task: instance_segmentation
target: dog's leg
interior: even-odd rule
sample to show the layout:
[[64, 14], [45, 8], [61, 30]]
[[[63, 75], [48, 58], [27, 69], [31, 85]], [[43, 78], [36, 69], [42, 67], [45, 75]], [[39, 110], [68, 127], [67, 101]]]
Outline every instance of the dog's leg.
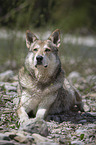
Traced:
[[83, 106], [82, 98], [78, 90], [72, 85], [71, 86], [71, 82], [70, 84], [69, 82], [66, 78], [64, 81], [64, 89], [68, 91], [69, 93], [70, 95], [71, 93], [70, 101], [71, 99], [70, 103], [73, 102], [74, 99], [74, 104], [76, 104], [80, 110], [80, 111], [84, 111]]
[[51, 94], [46, 97], [46, 95], [39, 105], [38, 108], [36, 115], [36, 119], [40, 118], [41, 119], [45, 119], [46, 116], [50, 108], [50, 107], [54, 102], [57, 96], [57, 92], [55, 95], [54, 93], [54, 98], [52, 94], [51, 96]]
[[27, 121], [29, 118], [26, 112], [25, 111], [24, 107], [23, 106], [19, 106], [19, 109], [17, 110], [18, 116], [20, 119], [21, 124], [22, 123]]
[[80, 111], [84, 111], [84, 105], [82, 101], [82, 98], [78, 90], [74, 87], [75, 94], [76, 98], [76, 103], [78, 107], [80, 110]]
[[29, 113], [25, 111], [29, 109], [31, 110], [29, 104], [31, 96], [25, 91], [22, 91], [21, 97], [22, 95], [20, 103], [17, 110], [18, 117], [20, 118], [20, 122], [27, 122], [25, 121], [29, 119], [29, 118], [27, 113]]

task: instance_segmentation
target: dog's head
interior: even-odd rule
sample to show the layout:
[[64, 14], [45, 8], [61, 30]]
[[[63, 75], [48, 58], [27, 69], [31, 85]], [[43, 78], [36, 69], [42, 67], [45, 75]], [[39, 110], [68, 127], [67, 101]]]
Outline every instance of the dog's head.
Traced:
[[57, 28], [50, 36], [47, 40], [40, 40], [32, 33], [28, 30], [27, 29], [26, 36], [26, 43], [27, 47], [29, 50], [27, 57], [25, 62], [27, 66], [27, 68], [31, 69], [35, 70], [33, 69], [43, 70], [45, 71], [47, 69], [55, 70], [56, 68], [60, 63], [58, 55], [58, 48], [60, 44], [60, 32]]

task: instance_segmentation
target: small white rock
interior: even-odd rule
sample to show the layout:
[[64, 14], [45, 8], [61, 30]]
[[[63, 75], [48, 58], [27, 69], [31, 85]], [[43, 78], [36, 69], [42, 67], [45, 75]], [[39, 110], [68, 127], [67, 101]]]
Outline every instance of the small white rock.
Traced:
[[79, 72], [74, 71], [70, 73], [68, 77], [69, 80], [72, 80], [77, 79], [81, 77]]
[[84, 143], [80, 141], [72, 141], [71, 144], [74, 145], [84, 145]]
[[7, 81], [12, 78], [14, 73], [13, 72], [12, 70], [8, 70], [2, 73], [0, 73], [0, 81]]

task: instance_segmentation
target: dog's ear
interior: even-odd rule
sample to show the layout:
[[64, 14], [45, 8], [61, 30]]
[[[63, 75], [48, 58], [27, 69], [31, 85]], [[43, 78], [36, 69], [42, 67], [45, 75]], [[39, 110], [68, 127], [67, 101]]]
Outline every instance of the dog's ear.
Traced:
[[32, 33], [28, 30], [26, 32], [26, 44], [27, 48], [30, 48], [31, 44], [32, 43], [37, 40], [39, 39]]
[[61, 46], [60, 45], [60, 30], [58, 29], [56, 29], [50, 36], [48, 39], [52, 41], [56, 46], [57, 47]]

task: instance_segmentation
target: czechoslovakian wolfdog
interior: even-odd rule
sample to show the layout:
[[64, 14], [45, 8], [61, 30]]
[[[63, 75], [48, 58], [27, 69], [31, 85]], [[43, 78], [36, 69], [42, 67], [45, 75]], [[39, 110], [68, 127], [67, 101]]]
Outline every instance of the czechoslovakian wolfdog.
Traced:
[[80, 95], [76, 89], [72, 86], [71, 86], [67, 80], [64, 75], [64, 73], [61, 67], [61, 63], [58, 55], [58, 51], [60, 44], [60, 32], [57, 28], [50, 36], [47, 40], [40, 40], [32, 33], [28, 30], [26, 33], [26, 43], [27, 47], [29, 50], [26, 58], [24, 67], [21, 68], [19, 72], [19, 78], [18, 93], [20, 97], [21, 95], [21, 99], [17, 112], [21, 122], [26, 121], [30, 118], [29, 117], [28, 114], [32, 111], [35, 117], [35, 118], [39, 118], [44, 119], [49, 115], [54, 114], [59, 114], [65, 111], [70, 111], [71, 107], [73, 107], [76, 103], [81, 111], [83, 110], [83, 106], [82, 99]]

